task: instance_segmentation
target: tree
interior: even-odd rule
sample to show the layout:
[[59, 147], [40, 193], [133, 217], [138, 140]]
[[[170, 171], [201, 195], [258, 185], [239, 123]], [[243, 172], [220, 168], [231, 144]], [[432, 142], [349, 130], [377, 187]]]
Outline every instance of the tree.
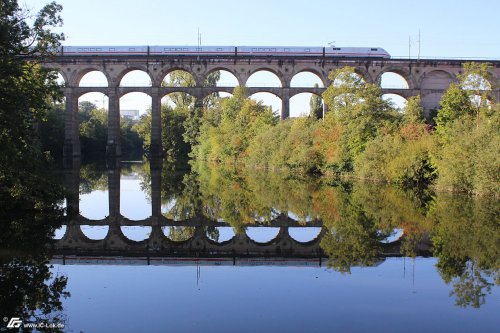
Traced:
[[[63, 22], [59, 14], [61, 6], [54, 3], [47, 4], [38, 14], [33, 16], [28, 12], [20, 8], [16, 0], [5, 0], [0, 3], [0, 200], [3, 204], [13, 200], [22, 201], [29, 206], [51, 205], [56, 188], [48, 184], [43, 172], [47, 171], [46, 158], [42, 151], [39, 139], [34, 130], [35, 124], [44, 120], [54, 100], [59, 100], [61, 95], [54, 73], [41, 67], [38, 62], [52, 55], [51, 51], [57, 48], [64, 36], [51, 32], [50, 28], [58, 26]], [[40, 175], [36, 170], [43, 171]], [[30, 20], [33, 24], [29, 25]]]
[[[319, 119], [323, 118], [323, 102], [321, 96], [318, 96], [313, 94], [310, 99], [310, 111], [309, 113], [310, 117], [315, 117], [313, 118]], [[313, 87], [317, 88], [320, 86], [316, 83]]]

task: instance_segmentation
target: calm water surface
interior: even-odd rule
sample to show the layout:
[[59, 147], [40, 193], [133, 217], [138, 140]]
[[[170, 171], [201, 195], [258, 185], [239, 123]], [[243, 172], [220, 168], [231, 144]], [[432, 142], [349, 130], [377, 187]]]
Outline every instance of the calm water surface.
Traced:
[[497, 332], [500, 326], [499, 261], [500, 228], [498, 203], [493, 200], [481, 200], [431, 193], [409, 193], [394, 188], [362, 184], [327, 184], [313, 180], [305, 181], [275, 174], [246, 174], [220, 170], [201, 169], [190, 173], [177, 173], [168, 166], [153, 162], [117, 163], [107, 167], [75, 164], [64, 172], [65, 185], [71, 194], [62, 204], [67, 210], [68, 221], [55, 231], [48, 261], [43, 263], [52, 275], [46, 284], [58, 277], [65, 278], [64, 290], [71, 294], [58, 296], [61, 306], [50, 316], [60, 318], [67, 332], [447, 332]]

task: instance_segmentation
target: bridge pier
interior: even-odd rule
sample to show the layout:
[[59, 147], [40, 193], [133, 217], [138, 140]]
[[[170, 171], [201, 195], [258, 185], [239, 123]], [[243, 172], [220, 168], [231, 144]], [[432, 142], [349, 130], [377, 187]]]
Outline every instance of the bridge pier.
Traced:
[[66, 103], [65, 104], [65, 136], [63, 150], [63, 157], [66, 159], [71, 158], [75, 156], [80, 156], [81, 152], [80, 150], [79, 133], [78, 106], [78, 98], [72, 93], [71, 89], [66, 89], [64, 94], [65, 94]]
[[110, 91], [109, 94], [108, 123], [108, 138], [107, 142], [106, 153], [108, 157], [114, 157], [121, 156], [120, 123], [120, 115], [119, 98], [116, 91]]
[[282, 99], [282, 106], [280, 114], [280, 120], [288, 119], [290, 116], [290, 99], [288, 96], [288, 94], [284, 94], [281, 99]]
[[151, 94], [152, 100], [152, 112], [151, 135], [151, 140], [150, 153], [152, 157], [161, 157], [163, 154], [162, 142], [161, 137], [162, 137], [161, 110], [161, 98], [159, 93], [158, 88], [152, 88]]

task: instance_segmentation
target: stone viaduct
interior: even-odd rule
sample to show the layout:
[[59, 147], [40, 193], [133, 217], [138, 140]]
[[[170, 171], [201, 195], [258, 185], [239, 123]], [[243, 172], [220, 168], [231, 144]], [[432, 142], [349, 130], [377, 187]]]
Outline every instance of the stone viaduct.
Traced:
[[[244, 86], [251, 75], [259, 71], [267, 71], [275, 74], [281, 82], [281, 87], [250, 87], [248, 93], [269, 92], [280, 98], [282, 102], [281, 119], [289, 118], [290, 98], [297, 94], [306, 92], [320, 95], [331, 82], [327, 77], [330, 72], [340, 67], [350, 66], [369, 83], [380, 83], [383, 73], [394, 73], [403, 77], [408, 88], [383, 88], [383, 94], [396, 94], [405, 98], [417, 95], [421, 95], [423, 107], [427, 112], [438, 107], [442, 94], [461, 72], [464, 63], [471, 60], [387, 59], [371, 59], [304, 57], [194, 56], [148, 56], [59, 56], [47, 61], [43, 65], [58, 71], [65, 80], [64, 92], [66, 103], [65, 132], [65, 156], [78, 156], [80, 152], [78, 133], [78, 98], [87, 92], [101, 92], [109, 98], [108, 117], [108, 145], [107, 150], [110, 155], [121, 155], [119, 124], [120, 118], [119, 108], [120, 98], [131, 92], [144, 92], [152, 98], [152, 126], [151, 149], [152, 155], [161, 155], [161, 126], [160, 117], [162, 97], [173, 92], [185, 92], [195, 97], [199, 107], [204, 98], [215, 92], [232, 92], [234, 87], [205, 87], [203, 83], [206, 77], [214, 71], [223, 70], [233, 74], [239, 85]], [[196, 83], [194, 87], [162, 87], [163, 78], [174, 70], [183, 70], [191, 73]], [[136, 69], [147, 73], [151, 82], [151, 86], [121, 86], [121, 80], [126, 74]], [[323, 84], [323, 87], [291, 87], [292, 78], [303, 71], [315, 74]], [[81, 87], [80, 82], [82, 77], [92, 71], [101, 71], [108, 80], [108, 87]], [[488, 61], [493, 67], [492, 76], [496, 82], [492, 82], [494, 98], [500, 101], [500, 61]]]

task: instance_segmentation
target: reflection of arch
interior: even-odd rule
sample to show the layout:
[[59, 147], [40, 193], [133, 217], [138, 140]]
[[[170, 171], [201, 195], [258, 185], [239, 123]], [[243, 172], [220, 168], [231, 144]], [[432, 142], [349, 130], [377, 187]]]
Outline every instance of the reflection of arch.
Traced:
[[293, 75], [290, 81], [290, 87], [314, 87], [309, 85], [305, 86], [300, 86], [293, 84], [294, 79], [296, 79], [302, 74], [310, 74], [314, 76], [320, 82], [319, 87], [323, 88], [327, 86], [328, 85], [328, 81], [324, 79], [320, 71], [319, 70], [311, 69], [303, 69], [293, 74]]
[[147, 69], [140, 67], [129, 67], [131, 68], [127, 68], [118, 74], [116, 81], [120, 87], [133, 87], [133, 85], [125, 85], [124, 86], [123, 81], [125, 77], [133, 72], [140, 72], [147, 76], [148, 80], [149, 78], [149, 83], [146, 85], [137, 85], [140, 87], [148, 87], [152, 86], [153, 81], [147, 70]]
[[[288, 232], [291, 238], [298, 243], [305, 244], [316, 241], [322, 237], [322, 230], [325, 228], [317, 227], [307, 227], [309, 228], [301, 227], [289, 227]], [[312, 233], [313, 237], [309, 237]], [[306, 231], [305, 235], [304, 231]]]
[[109, 226], [98, 226], [82, 225], [81, 224], [80, 229], [84, 236], [90, 240], [102, 240], [109, 236]]
[[[161, 228], [164, 235], [170, 242], [177, 243], [184, 243], [188, 242], [193, 238], [194, 234], [194, 228], [192, 227], [178, 226], [174, 227], [173, 226], [169, 227], [163, 227]], [[175, 232], [174, 236], [171, 235], [171, 231]], [[168, 233], [166, 232], [168, 229]]]
[[128, 239], [132, 241], [139, 242], [149, 239], [152, 229], [152, 227], [148, 226], [121, 226], [120, 228], [124, 236]]
[[248, 238], [255, 243], [260, 244], [268, 244], [272, 243], [277, 240], [280, 234], [280, 228], [272, 227], [247, 227], [245, 232]]
[[[269, 73], [273, 74], [277, 78], [280, 83], [280, 88], [286, 86], [286, 83], [283, 77], [279, 75], [279, 73], [273, 69], [271, 68], [264, 67], [260, 68], [257, 68], [249, 73], [245, 83], [245, 86], [250, 87], [257, 87], [255, 86], [249, 86], [248, 83], [251, 78], [256, 74], [260, 72], [263, 73]], [[270, 85], [266, 87], [275, 87], [272, 85]]]
[[110, 77], [107, 72], [103, 72], [97, 68], [91, 67], [90, 68], [86, 68], [82, 70], [81, 70], [74, 74], [75, 75], [72, 79], [72, 83], [73, 81], [75, 86], [79, 86], [81, 85], [81, 81], [83, 77], [92, 72], [98, 72], [102, 74], [106, 80], [106, 85], [95, 85], [98, 86], [104, 86], [109, 87], [112, 81]]

